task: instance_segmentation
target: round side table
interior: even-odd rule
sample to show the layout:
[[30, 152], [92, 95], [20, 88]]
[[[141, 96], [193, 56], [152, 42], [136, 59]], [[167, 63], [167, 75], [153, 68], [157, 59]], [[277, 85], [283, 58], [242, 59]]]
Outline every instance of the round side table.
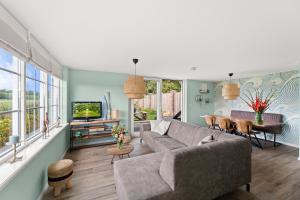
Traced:
[[114, 159], [117, 155], [119, 158], [119, 159], [123, 159], [124, 155], [127, 155], [129, 157], [131, 156], [129, 155], [133, 150], [134, 149], [133, 145], [127, 143], [127, 144], [125, 143], [122, 148], [123, 149], [120, 149], [116, 146], [118, 145], [110, 145], [112, 146], [108, 147], [107, 152], [109, 155], [112, 155], [111, 164], [113, 164], [114, 160]]

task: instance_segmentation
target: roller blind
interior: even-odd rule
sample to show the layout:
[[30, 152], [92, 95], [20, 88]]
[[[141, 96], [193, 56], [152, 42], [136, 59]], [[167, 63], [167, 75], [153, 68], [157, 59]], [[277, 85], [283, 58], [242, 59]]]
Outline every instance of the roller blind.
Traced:
[[5, 48], [19, 54], [20, 56], [27, 57], [29, 56], [29, 51], [27, 43], [27, 40], [28, 32], [24, 26], [16, 19], [0, 4], [0, 43], [1, 47]]
[[49, 72], [51, 72], [52, 71], [51, 66], [50, 54], [42, 45], [33, 35], [30, 35], [30, 42], [31, 56], [31, 60], [45, 70]]
[[57, 77], [61, 79], [62, 77], [62, 68], [60, 63], [53, 57], [51, 58], [52, 70], [52, 74]]
[[39, 41], [34, 35], [30, 34], [28, 30], [0, 3], [0, 46], [8, 50], [9, 51], [27, 59], [35, 64], [40, 68], [47, 72], [51, 73], [57, 77], [62, 79], [62, 69], [60, 63], [57, 59], [50, 55], [50, 53]]

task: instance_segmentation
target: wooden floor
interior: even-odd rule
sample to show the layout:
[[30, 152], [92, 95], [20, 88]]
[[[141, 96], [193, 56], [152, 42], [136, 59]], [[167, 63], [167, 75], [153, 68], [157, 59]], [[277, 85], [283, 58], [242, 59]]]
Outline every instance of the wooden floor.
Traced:
[[[300, 161], [297, 160], [298, 156], [298, 149], [284, 145], [282, 145], [274, 149], [271, 143], [264, 144], [264, 151], [253, 147], [252, 162], [252, 173], [251, 194], [241, 189], [217, 199], [220, 200], [300, 200]], [[63, 200], [91, 200], [95, 199], [100, 200], [102, 199], [109, 200], [117, 199], [114, 183], [112, 165], [110, 164], [111, 158], [106, 152], [107, 147], [94, 147], [73, 151], [65, 156], [75, 161], [73, 183], [73, 188], [69, 190], [64, 190], [60, 196], [56, 198], [52, 197], [52, 191], [49, 187], [43, 198], [45, 200], [55, 199]], [[140, 144], [138, 139], [134, 139], [132, 142], [135, 148], [131, 155], [132, 156], [136, 156], [152, 152], [145, 144]]]

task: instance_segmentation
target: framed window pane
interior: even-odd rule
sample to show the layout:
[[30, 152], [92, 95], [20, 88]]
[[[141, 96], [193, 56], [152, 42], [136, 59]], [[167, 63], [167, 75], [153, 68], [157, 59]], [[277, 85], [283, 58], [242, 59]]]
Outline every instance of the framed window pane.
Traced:
[[34, 79], [36, 78], [36, 74], [35, 76], [36, 71], [34, 65], [30, 63], [27, 63], [26, 66], [26, 77], [28, 77]]
[[35, 128], [34, 128], [36, 132], [39, 131], [40, 131], [40, 126], [41, 128], [40, 123], [40, 117], [41, 117], [40, 113], [40, 109], [39, 108], [34, 110], [35, 118]]
[[55, 87], [53, 87], [53, 105], [58, 105], [59, 103], [59, 88]]
[[10, 114], [4, 114], [0, 115], [0, 155], [10, 147], [7, 143], [10, 135], [12, 135], [12, 125], [13, 127], [12, 120], [12, 113], [8, 113]]
[[34, 104], [35, 88], [35, 81], [31, 79], [26, 78], [26, 108], [33, 108], [35, 104]]
[[0, 112], [14, 110], [18, 110], [19, 108], [19, 75], [8, 72], [5, 71], [0, 69]]
[[0, 114], [0, 155], [4, 152], [8, 150], [11, 146], [12, 145], [7, 144], [10, 135], [19, 135], [19, 112], [11, 112], [13, 113]]
[[41, 87], [42, 84], [40, 82], [36, 81], [35, 82], [35, 107], [40, 107], [40, 98], [41, 100], [40, 96], [40, 92], [42, 88]]
[[52, 75], [49, 74], [48, 77], [48, 85], [53, 85], [53, 82]]
[[48, 117], [49, 123], [51, 126], [53, 119], [53, 111], [52, 106], [49, 106], [48, 109]]
[[25, 136], [26, 138], [32, 135], [34, 131], [34, 109], [29, 109], [31, 110], [27, 110], [26, 115], [26, 136]]
[[16, 72], [18, 73], [19, 71], [19, 60], [18, 58], [14, 56], [10, 53], [2, 48], [0, 48], [0, 67], [11, 71]]

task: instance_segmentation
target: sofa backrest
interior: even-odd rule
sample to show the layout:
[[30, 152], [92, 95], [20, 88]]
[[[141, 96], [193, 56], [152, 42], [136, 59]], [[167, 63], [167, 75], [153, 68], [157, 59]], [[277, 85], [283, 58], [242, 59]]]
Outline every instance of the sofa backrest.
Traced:
[[192, 144], [197, 131], [200, 127], [198, 126], [186, 123], [176, 120], [171, 120], [171, 123], [167, 133], [168, 136], [173, 138], [178, 141], [188, 146], [191, 146]]
[[231, 191], [245, 184], [250, 183], [251, 179], [251, 142], [244, 138], [236, 136], [231, 136], [226, 139], [219, 141], [191, 147], [182, 148], [166, 152], [161, 163], [159, 172], [164, 181], [169, 184], [173, 191], [179, 195], [183, 195], [187, 199], [213, 199], [221, 195]]

